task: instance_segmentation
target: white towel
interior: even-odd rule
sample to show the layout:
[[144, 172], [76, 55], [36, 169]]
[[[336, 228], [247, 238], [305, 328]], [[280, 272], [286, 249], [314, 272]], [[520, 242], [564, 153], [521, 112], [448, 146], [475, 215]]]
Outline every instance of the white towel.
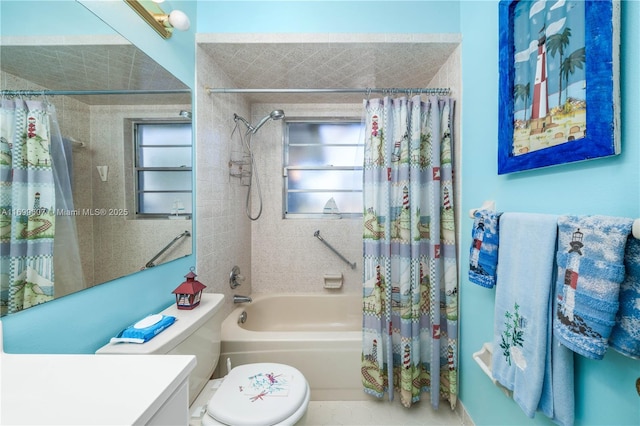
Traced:
[[[497, 276], [492, 367], [492, 376], [513, 392], [513, 397], [528, 417], [533, 417], [539, 405], [545, 382], [545, 370], [549, 375], [548, 380], [552, 379], [551, 357], [548, 357], [552, 314], [551, 309], [552, 293], [554, 277], [554, 263], [557, 234], [557, 216], [525, 213], [504, 213], [500, 220], [500, 245]], [[573, 401], [573, 386], [569, 390]]]

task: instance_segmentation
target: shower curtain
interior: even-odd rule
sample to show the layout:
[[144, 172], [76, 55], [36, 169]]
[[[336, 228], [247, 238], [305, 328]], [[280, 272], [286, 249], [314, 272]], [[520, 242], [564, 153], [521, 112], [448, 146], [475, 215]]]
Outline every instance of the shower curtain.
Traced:
[[432, 406], [438, 409], [440, 397], [448, 400], [453, 410], [457, 400], [457, 278], [453, 194], [453, 99], [431, 96], [424, 102], [419, 95], [409, 99], [405, 97], [365, 100], [364, 210], [363, 309], [363, 347], [361, 372], [365, 392], [382, 398], [386, 391], [392, 400], [397, 392], [403, 405], [407, 407], [420, 400], [421, 392], [430, 392]]
[[[2, 99], [0, 107], [0, 314], [14, 313], [50, 300], [54, 299], [54, 248], [60, 249], [65, 264], [75, 271], [72, 279], [83, 280], [72, 212], [73, 208], [69, 175], [64, 148], [57, 124], [54, 107], [47, 102], [19, 99]], [[57, 213], [63, 214], [59, 219]]]

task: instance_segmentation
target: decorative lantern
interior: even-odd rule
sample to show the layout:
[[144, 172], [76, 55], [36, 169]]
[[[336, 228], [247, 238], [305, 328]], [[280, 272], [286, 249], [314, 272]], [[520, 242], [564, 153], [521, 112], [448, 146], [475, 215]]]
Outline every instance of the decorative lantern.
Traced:
[[190, 310], [199, 305], [201, 298], [202, 290], [207, 287], [195, 279], [196, 275], [193, 271], [195, 267], [191, 267], [189, 273], [185, 275], [186, 281], [179, 285], [176, 289], [172, 291], [176, 296], [176, 300], [177, 308], [183, 310]]

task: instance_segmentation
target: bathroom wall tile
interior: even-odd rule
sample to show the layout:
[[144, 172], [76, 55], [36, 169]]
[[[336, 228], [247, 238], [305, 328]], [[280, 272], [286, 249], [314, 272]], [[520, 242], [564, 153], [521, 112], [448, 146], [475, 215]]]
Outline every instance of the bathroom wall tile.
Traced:
[[[160, 105], [144, 107], [127, 105], [118, 106], [100, 105], [91, 107], [91, 182], [93, 196], [88, 208], [120, 209], [127, 208], [132, 212], [132, 206], [124, 203], [127, 197], [126, 188], [132, 183], [125, 180], [125, 149], [124, 120], [128, 118], [160, 118], [175, 117], [180, 109], [190, 109], [190, 105]], [[95, 282], [104, 282], [140, 269], [176, 236], [186, 230], [191, 230], [191, 221], [145, 220], [131, 220], [124, 216], [107, 217], [103, 216], [93, 216], [94, 235], [100, 242], [96, 241], [93, 246], [100, 264], [94, 276]], [[175, 257], [181, 257], [191, 252], [191, 238], [185, 237], [162, 257], [156, 260], [156, 264]], [[100, 180], [95, 165], [109, 165], [109, 176], [106, 182]], [[117, 242], [111, 244], [112, 239]]]
[[[319, 228], [326, 240], [346, 255], [351, 255], [358, 264], [361, 256], [360, 219], [322, 220], [282, 220], [282, 125], [277, 122], [271, 122], [263, 127], [254, 137], [255, 156], [263, 194], [264, 207], [261, 219], [252, 223], [252, 263], [253, 291], [257, 293], [288, 292], [324, 292], [322, 276], [326, 273], [342, 273], [347, 277], [352, 274], [360, 276], [361, 272], [359, 267], [354, 271], [312, 235]], [[252, 109], [252, 120], [258, 120], [274, 109], [284, 109], [287, 115], [293, 117], [308, 117], [347, 115], [358, 117], [361, 113], [361, 105], [283, 104], [253, 104]], [[361, 283], [349, 287], [345, 285], [342, 291], [361, 292]]]
[[[197, 252], [197, 270], [202, 282], [208, 286], [206, 291], [223, 293], [226, 297], [225, 310], [230, 311], [233, 307], [231, 302], [233, 293], [228, 284], [229, 273], [234, 265], [238, 265], [247, 280], [238, 290], [242, 294], [251, 294], [250, 276], [251, 250], [251, 227], [249, 221], [244, 214], [244, 199], [246, 195], [246, 187], [241, 186], [239, 180], [229, 176], [229, 162], [233, 152], [243, 151], [236, 131], [232, 138], [234, 126], [233, 114], [236, 113], [249, 119], [250, 115], [248, 103], [242, 96], [224, 94], [210, 95], [203, 90], [195, 95], [198, 108], [196, 154], [198, 167], [196, 172], [198, 209]], [[229, 79], [210, 58], [206, 53], [199, 48], [197, 58], [198, 82], [197, 87], [229, 87], [231, 83]], [[202, 220], [207, 220], [202, 227]]]

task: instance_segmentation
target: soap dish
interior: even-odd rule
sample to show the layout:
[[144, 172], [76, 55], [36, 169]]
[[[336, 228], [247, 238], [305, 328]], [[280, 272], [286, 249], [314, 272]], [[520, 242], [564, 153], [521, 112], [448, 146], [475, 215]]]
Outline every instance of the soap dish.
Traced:
[[343, 276], [340, 272], [340, 274], [325, 274], [323, 278], [324, 278], [324, 288], [327, 289], [338, 289], [342, 287], [343, 281]]

